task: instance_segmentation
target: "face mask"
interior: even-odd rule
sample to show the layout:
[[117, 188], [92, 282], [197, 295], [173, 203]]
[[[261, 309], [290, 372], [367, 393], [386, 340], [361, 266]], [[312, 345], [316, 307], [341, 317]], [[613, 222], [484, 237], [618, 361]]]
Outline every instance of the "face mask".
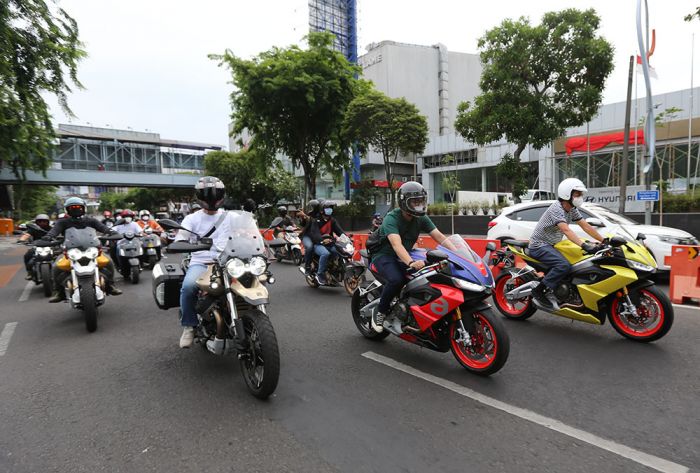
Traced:
[[333, 209], [331, 208], [325, 208], [324, 210], [324, 214], [327, 216], [331, 216], [333, 212]]
[[573, 206], [578, 208], [579, 207], [584, 203], [584, 200], [582, 196], [580, 196], [572, 199], [572, 204]]
[[144, 215], [142, 218], [143, 221], [148, 221], [150, 217], [148, 215]]
[[124, 219], [127, 224], [132, 222], [132, 217], [125, 217]]

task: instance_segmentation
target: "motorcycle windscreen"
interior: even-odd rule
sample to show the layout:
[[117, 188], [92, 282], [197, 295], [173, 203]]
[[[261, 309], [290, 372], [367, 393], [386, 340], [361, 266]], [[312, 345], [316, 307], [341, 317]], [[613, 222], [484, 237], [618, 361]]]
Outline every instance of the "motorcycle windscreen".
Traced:
[[252, 214], [240, 211], [230, 211], [227, 220], [229, 227], [226, 237], [225, 244], [222, 249], [218, 238], [215, 244], [217, 249], [221, 251], [219, 258], [219, 263], [224, 264], [230, 258], [248, 259], [254, 256], [262, 255], [265, 250], [264, 241], [260, 233]]
[[100, 248], [100, 241], [97, 236], [95, 228], [87, 227], [82, 229], [74, 228], [70, 228], [65, 231], [64, 247], [67, 249], [77, 248], [84, 251], [91, 247]]

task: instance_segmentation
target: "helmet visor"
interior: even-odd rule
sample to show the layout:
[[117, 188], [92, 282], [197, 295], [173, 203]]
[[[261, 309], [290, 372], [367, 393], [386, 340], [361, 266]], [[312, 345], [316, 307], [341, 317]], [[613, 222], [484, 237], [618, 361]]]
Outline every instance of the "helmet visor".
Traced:
[[421, 196], [410, 197], [406, 199], [406, 205], [410, 212], [416, 215], [421, 215], [425, 214], [426, 210], [426, 200], [425, 196], [419, 195]]
[[72, 217], [80, 217], [84, 215], [85, 213], [85, 208], [81, 205], [68, 205], [70, 206], [66, 207], [66, 212]]

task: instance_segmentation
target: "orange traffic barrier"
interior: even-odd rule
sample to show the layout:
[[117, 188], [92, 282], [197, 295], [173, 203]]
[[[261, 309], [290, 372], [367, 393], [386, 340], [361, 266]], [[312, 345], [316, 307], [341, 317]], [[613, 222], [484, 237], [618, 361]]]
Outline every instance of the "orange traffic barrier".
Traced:
[[0, 218], [0, 234], [6, 236], [11, 236], [13, 233], [14, 229], [14, 225], [12, 219], [2, 218]]
[[682, 304], [685, 299], [696, 298], [700, 299], [700, 246], [673, 245], [670, 260], [671, 271], [670, 274], [670, 296], [673, 303]]
[[[496, 240], [478, 239], [469, 239], [465, 238], [465, 240], [469, 245], [479, 256], [484, 257], [486, 250], [486, 246], [489, 242], [493, 242], [496, 246], [497, 250], [500, 246], [500, 241]], [[366, 241], [369, 235], [367, 234], [353, 234], [353, 243], [356, 250], [355, 259], [359, 259], [359, 250], [364, 249], [365, 247]], [[420, 248], [428, 249], [428, 250], [437, 248], [438, 245], [436, 241], [429, 236], [420, 236], [415, 245]]]

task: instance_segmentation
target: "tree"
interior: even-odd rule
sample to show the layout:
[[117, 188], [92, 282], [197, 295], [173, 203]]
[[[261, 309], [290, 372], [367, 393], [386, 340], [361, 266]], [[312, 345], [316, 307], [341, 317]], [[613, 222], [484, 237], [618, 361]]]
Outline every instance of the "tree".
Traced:
[[58, 199], [56, 195], [57, 188], [55, 186], [41, 185], [24, 185], [21, 181], [19, 185], [13, 186], [15, 205], [14, 218], [21, 221], [32, 219], [39, 213], [51, 214], [56, 210], [56, 206]]
[[420, 114], [416, 106], [408, 102], [403, 98], [390, 98], [381, 92], [374, 89], [367, 89], [357, 96], [348, 106], [343, 127], [343, 134], [348, 141], [357, 141], [360, 151], [364, 154], [371, 149], [382, 154], [386, 175], [390, 190], [392, 208], [396, 205], [394, 182], [394, 167], [399, 156], [414, 153], [418, 154], [423, 152], [428, 141], [428, 127], [426, 118]]
[[57, 96], [60, 105], [67, 114], [73, 115], [67, 103], [67, 95], [72, 91], [71, 85], [83, 88], [77, 78], [77, 64], [87, 54], [81, 49], [76, 22], [62, 9], [50, 6], [43, 0], [3, 0], [0, 4], [0, 168], [8, 166], [19, 180], [26, 180], [26, 170], [45, 171], [49, 166], [55, 135], [48, 107], [44, 99], [45, 93]]
[[566, 128], [582, 125], [595, 115], [601, 103], [605, 80], [612, 71], [613, 47], [597, 33], [601, 21], [594, 10], [567, 9], [560, 12], [547, 12], [539, 25], [531, 25], [528, 19], [506, 20], [479, 39], [480, 56], [483, 67], [480, 83], [482, 94], [476, 97], [474, 104], [465, 101], [459, 105], [455, 129], [468, 140], [483, 145], [504, 138], [517, 146], [512, 156], [518, 163], [522, 152], [529, 143], [536, 149], [540, 149], [565, 133]]
[[696, 8], [695, 12], [692, 13], [685, 16], [684, 19], [685, 21], [689, 22], [696, 18], [700, 19], [700, 7], [696, 7]]
[[526, 170], [523, 164], [510, 153], [506, 153], [496, 167], [495, 172], [500, 176], [506, 179], [511, 183], [512, 193], [516, 201], [519, 202], [519, 197], [526, 193], [528, 186], [525, 178]]
[[256, 148], [271, 156], [281, 152], [289, 157], [293, 165], [302, 167], [307, 195], [315, 196], [317, 175], [321, 171], [339, 175], [342, 170], [349, 167], [349, 144], [342, 139], [340, 128], [346, 108], [361, 86], [361, 82], [356, 77], [360, 72], [359, 68], [349, 63], [343, 55], [333, 49], [333, 35], [329, 33], [311, 33], [308, 37], [308, 50], [302, 50], [296, 45], [285, 49], [275, 48], [262, 53], [252, 60], [239, 59], [229, 50], [223, 55], [211, 55], [231, 69], [236, 90], [231, 95], [233, 127], [233, 133], [241, 133], [246, 130], [254, 137], [251, 147]]

